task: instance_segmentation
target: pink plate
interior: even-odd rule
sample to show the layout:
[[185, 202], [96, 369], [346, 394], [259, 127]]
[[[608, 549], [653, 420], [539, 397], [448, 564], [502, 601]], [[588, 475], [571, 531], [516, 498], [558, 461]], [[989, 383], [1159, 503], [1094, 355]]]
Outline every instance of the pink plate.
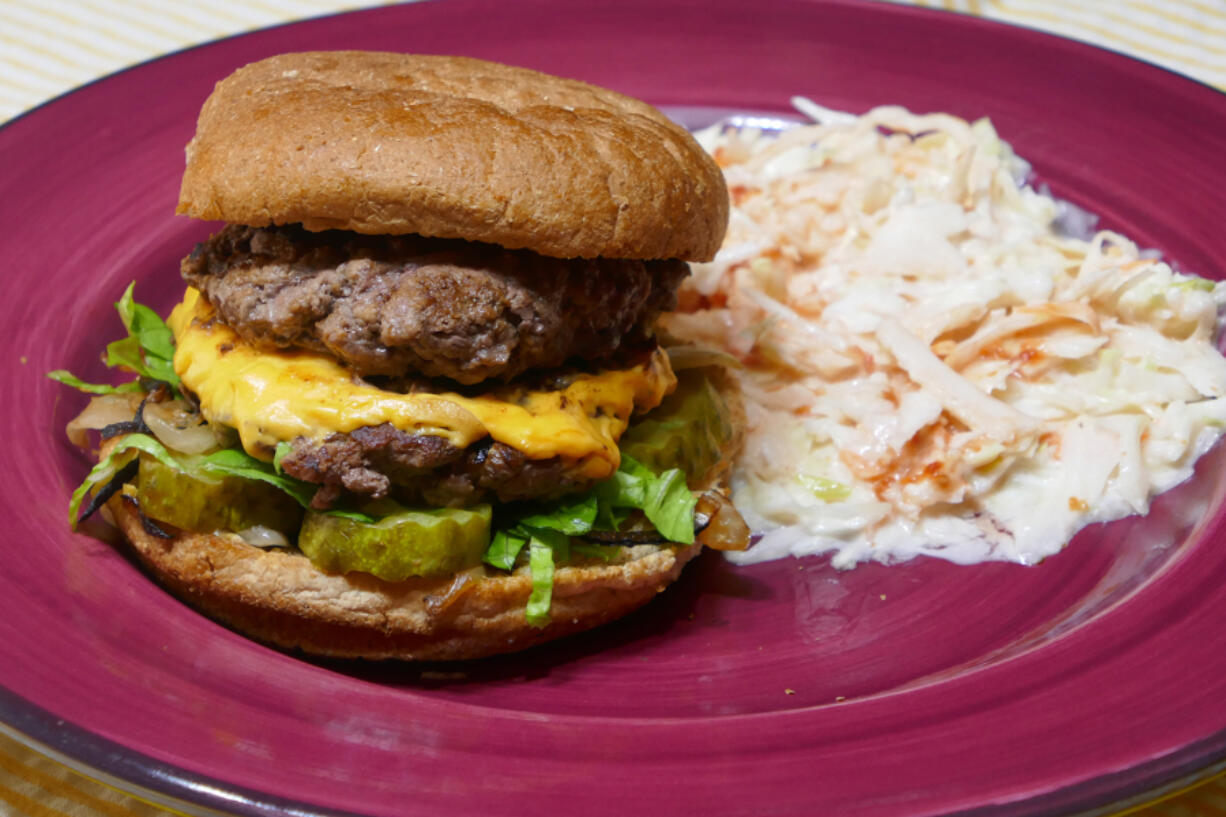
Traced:
[[141, 299], [166, 308], [179, 293], [177, 261], [208, 228], [173, 216], [182, 154], [200, 104], [216, 80], [247, 61], [288, 50], [349, 47], [471, 54], [579, 77], [642, 96], [695, 122], [713, 111], [786, 111], [792, 93], [854, 111], [885, 102], [991, 119], [1052, 188], [1189, 269], [1222, 278], [1226, 246], [1220, 201], [1226, 180], [1226, 97], [1186, 79], [1117, 55], [1021, 29], [886, 4], [768, 0], [566, 2], [562, 0], [451, 0], [386, 8], [273, 29], [173, 55], [97, 82], [7, 124], [0, 135], [0, 255], [4, 269], [1, 435], [9, 450], [1, 477], [4, 529], [0, 566], [0, 718], [8, 729], [95, 773], [160, 798], [247, 814], [542, 814], [561, 808], [586, 814], [1057, 814], [1119, 803], [1221, 764], [1226, 754], [1226, 522], [1222, 447], [1206, 457], [1193, 480], [1159, 500], [1150, 515], [1088, 530], [1060, 555], [1033, 569], [1004, 564], [960, 567], [933, 560], [835, 573], [824, 560], [784, 561], [737, 570], [708, 553], [674, 589], [622, 623], [533, 652], [464, 666], [378, 666], [310, 662], [259, 646], [212, 623], [168, 597], [115, 548], [66, 530], [66, 499], [87, 465], [63, 438], [63, 424], [84, 401], [42, 374], [64, 366], [89, 379], [105, 376], [97, 355], [119, 326], [110, 304], [132, 279]]

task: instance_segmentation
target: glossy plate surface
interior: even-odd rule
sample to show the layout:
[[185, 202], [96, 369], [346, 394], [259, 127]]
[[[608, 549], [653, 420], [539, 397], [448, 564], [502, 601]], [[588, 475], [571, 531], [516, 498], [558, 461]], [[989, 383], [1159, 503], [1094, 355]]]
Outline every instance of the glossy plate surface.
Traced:
[[1128, 798], [1226, 757], [1226, 522], [1222, 447], [1205, 457], [1195, 478], [1156, 503], [1151, 515], [1085, 531], [1067, 550], [1034, 569], [1004, 564], [961, 567], [930, 560], [836, 574], [822, 559], [780, 561], [737, 571], [708, 553], [651, 606], [613, 627], [529, 653], [465, 666], [404, 667], [307, 662], [251, 643], [173, 601], [114, 548], [66, 530], [66, 499], [88, 466], [63, 438], [62, 426], [84, 401], [42, 375], [63, 366], [89, 379], [104, 377], [97, 355], [119, 329], [111, 304], [131, 279], [141, 300], [167, 308], [179, 295], [178, 260], [209, 228], [172, 216], [182, 158], [200, 104], [215, 81], [243, 63], [281, 51], [348, 47], [469, 54], [575, 76], [640, 96], [696, 120], [713, 110], [785, 112], [792, 93], [857, 112], [883, 102], [974, 117], [986, 114], [1056, 193], [1102, 214], [1104, 223], [1164, 252], [1183, 268], [1222, 278], [1226, 248], [1220, 204], [1226, 178], [1226, 98], [1204, 86], [1120, 56], [1031, 32], [910, 8], [854, 2], [519, 2], [446, 0], [321, 19], [213, 44], [123, 72], [44, 106], [0, 130], [0, 262], [3, 268], [0, 434], [7, 447], [0, 483], [0, 716], [11, 728], [75, 761], [157, 793], [250, 815], [286, 809], [371, 814], [539, 814], [563, 805], [586, 814], [831, 814], [1066, 813]]

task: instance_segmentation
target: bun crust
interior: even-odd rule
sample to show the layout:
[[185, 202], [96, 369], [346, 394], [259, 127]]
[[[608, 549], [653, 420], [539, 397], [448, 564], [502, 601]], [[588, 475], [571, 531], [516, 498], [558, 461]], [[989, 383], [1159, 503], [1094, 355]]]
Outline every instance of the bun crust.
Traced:
[[532, 584], [526, 569], [474, 579], [446, 602], [455, 578], [418, 579], [392, 584], [364, 574], [325, 574], [300, 553], [256, 548], [234, 537], [187, 532], [167, 540], [146, 533], [132, 504], [117, 495], [107, 504], [111, 514], [145, 566], [170, 591], [200, 611], [260, 641], [313, 654], [341, 658], [428, 660], [468, 659], [519, 650], [611, 621], [645, 604], [677, 578], [683, 566], [701, 550], [701, 544], [673, 547], [642, 545], [629, 548], [622, 563], [561, 566], [555, 571], [550, 623], [542, 629], [528, 625], [524, 615]]
[[177, 213], [255, 226], [301, 222], [310, 230], [340, 229], [372, 234], [409, 233], [486, 242], [557, 257], [710, 260], [720, 246], [728, 218], [727, 192], [720, 170], [689, 134], [650, 105], [602, 88], [533, 71], [468, 58], [367, 52], [313, 52], [282, 55], [248, 65], [217, 84], [201, 111], [195, 136], [190, 143]]

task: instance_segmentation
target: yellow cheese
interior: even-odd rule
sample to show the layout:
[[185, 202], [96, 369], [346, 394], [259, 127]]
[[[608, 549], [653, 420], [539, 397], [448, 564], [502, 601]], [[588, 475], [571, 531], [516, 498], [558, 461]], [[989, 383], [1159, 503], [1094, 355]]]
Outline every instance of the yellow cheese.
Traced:
[[197, 395], [205, 418], [236, 428], [246, 451], [267, 460], [278, 443], [302, 437], [318, 441], [333, 433], [386, 423], [406, 432], [444, 437], [461, 449], [488, 436], [523, 452], [531, 460], [558, 456], [576, 462], [581, 475], [598, 479], [615, 472], [620, 460], [616, 443], [633, 413], [653, 409], [676, 384], [666, 354], [657, 349], [645, 363], [624, 369], [577, 375], [562, 389], [538, 392], [515, 386], [500, 386], [481, 396], [469, 397], [449, 392], [400, 394], [369, 385], [327, 355], [306, 351], [268, 351], [249, 344], [214, 317], [214, 311], [196, 289], [188, 288], [184, 301], [173, 310], [168, 322], [176, 338], [175, 369], [185, 387]]

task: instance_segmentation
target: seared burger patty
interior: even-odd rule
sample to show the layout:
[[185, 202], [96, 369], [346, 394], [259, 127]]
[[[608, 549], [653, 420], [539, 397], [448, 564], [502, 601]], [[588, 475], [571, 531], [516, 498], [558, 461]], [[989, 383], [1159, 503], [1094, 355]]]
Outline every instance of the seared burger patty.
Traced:
[[343, 492], [368, 499], [390, 496], [409, 502], [423, 502], [432, 506], [462, 506], [488, 499], [502, 501], [547, 498], [587, 488], [589, 483], [577, 480], [562, 459], [531, 460], [518, 450], [487, 438], [464, 449], [453, 446], [445, 438], [404, 432], [386, 424], [331, 435], [320, 443], [298, 438], [280, 464], [285, 472], [296, 478], [322, 485], [311, 503], [318, 508], [328, 508]]
[[676, 260], [558, 259], [479, 243], [415, 236], [372, 236], [336, 231], [313, 233], [296, 226], [261, 228], [231, 225], [201, 244], [182, 263], [183, 278], [202, 291], [226, 324], [248, 340], [283, 348], [297, 346], [331, 353], [361, 375], [398, 375], [409, 370], [470, 385], [493, 377], [504, 381], [528, 370], [556, 367], [573, 358], [599, 362], [623, 344], [643, 338], [658, 315], [674, 306], [676, 288], [688, 272], [686, 263]]

